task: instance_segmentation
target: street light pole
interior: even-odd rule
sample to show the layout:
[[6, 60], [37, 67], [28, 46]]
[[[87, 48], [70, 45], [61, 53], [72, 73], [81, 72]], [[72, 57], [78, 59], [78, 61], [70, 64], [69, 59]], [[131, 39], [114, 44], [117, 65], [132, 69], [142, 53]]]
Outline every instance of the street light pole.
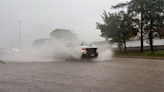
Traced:
[[17, 21], [19, 22], [19, 47], [21, 44], [21, 36], [20, 25], [21, 21]]

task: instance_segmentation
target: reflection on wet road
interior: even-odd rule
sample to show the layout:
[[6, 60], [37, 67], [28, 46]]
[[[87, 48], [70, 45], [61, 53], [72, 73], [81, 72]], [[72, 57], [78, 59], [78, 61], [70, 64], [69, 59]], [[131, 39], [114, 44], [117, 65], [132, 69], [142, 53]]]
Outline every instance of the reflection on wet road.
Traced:
[[132, 59], [124, 58], [114, 58], [113, 60], [109, 61], [100, 62], [90, 61], [66, 61], [44, 62], [7, 62], [4, 64], [0, 64], [0, 92], [164, 92], [164, 61], [160, 60], [140, 59], [136, 59], [130, 58]]

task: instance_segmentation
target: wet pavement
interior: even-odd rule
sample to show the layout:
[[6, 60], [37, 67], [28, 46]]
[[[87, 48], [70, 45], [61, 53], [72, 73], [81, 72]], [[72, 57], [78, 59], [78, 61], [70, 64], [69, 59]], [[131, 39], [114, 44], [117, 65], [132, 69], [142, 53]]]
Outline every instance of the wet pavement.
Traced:
[[123, 58], [114, 58], [113, 60], [109, 61], [103, 61], [99, 62], [91, 61], [65, 61], [43, 62], [6, 62], [5, 64], [1, 63], [0, 64], [0, 92], [164, 92], [164, 60], [146, 59]]

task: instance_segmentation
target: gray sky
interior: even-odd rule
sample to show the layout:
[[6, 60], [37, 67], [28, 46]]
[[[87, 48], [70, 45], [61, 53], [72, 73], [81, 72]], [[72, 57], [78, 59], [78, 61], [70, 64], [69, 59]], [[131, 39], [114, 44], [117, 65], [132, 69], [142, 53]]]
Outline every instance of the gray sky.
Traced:
[[31, 43], [34, 39], [43, 38], [48, 38], [51, 31], [58, 28], [75, 30], [73, 31], [78, 34], [80, 39], [89, 41], [91, 42], [96, 41], [100, 41], [104, 40], [103, 38], [99, 37], [100, 31], [100, 30], [95, 29], [96, 27], [96, 22], [101, 22], [102, 24], [102, 19], [100, 15], [104, 12], [102, 11], [105, 10], [109, 12], [115, 12], [118, 10], [112, 10], [110, 9], [111, 5], [114, 5], [120, 2], [130, 1], [128, 0], [0, 0], [0, 14], [1, 12], [0, 21], [0, 32], [1, 30], [0, 39], [0, 47], [5, 47], [14, 44], [18, 44], [19, 28], [18, 24], [19, 25], [18, 21], [21, 21], [21, 33], [22, 43], [24, 46], [26, 42]]

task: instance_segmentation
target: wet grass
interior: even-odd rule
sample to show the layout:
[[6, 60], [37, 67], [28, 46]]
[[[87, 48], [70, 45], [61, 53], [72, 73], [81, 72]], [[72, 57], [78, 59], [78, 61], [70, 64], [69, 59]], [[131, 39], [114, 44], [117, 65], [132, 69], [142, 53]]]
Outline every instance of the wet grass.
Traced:
[[118, 56], [140, 56], [153, 57], [164, 57], [164, 51], [157, 51], [153, 52], [151, 51], [147, 51], [149, 52], [137, 53], [125, 53], [127, 54], [123, 53], [118, 53], [114, 55]]

